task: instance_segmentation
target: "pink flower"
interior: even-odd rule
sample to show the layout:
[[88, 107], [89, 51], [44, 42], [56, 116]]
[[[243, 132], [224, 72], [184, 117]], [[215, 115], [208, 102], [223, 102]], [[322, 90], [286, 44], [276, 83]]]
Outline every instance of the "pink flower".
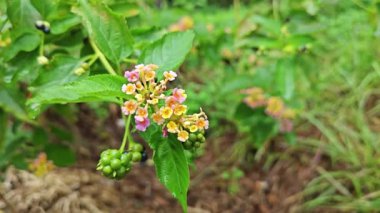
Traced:
[[135, 119], [136, 125], [136, 129], [140, 131], [145, 131], [150, 124], [150, 122], [149, 118], [145, 118], [141, 121]]
[[176, 88], [174, 88], [173, 91], [173, 96], [174, 100], [175, 100], [180, 103], [182, 103], [186, 100], [187, 96], [185, 93], [185, 90]]
[[131, 71], [126, 71], [124, 75], [124, 77], [126, 77], [127, 78], [129, 82], [135, 82], [139, 80], [139, 72], [135, 70]]
[[284, 133], [288, 133], [292, 131], [293, 129], [293, 124], [291, 120], [287, 119], [281, 119], [280, 122], [280, 132]]

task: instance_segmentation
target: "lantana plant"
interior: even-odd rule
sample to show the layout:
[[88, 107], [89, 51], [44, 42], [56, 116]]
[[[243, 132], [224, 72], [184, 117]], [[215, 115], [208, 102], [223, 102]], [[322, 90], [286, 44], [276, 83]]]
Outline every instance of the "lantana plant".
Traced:
[[257, 87], [252, 87], [239, 92], [243, 95], [242, 103], [236, 108], [235, 116], [239, 123], [243, 131], [247, 132], [248, 139], [256, 148], [260, 149], [264, 147], [263, 144], [279, 134], [283, 134], [289, 143], [294, 143], [295, 139], [293, 129], [293, 122], [296, 115], [296, 111], [285, 104], [284, 100], [278, 96], [272, 96], [265, 92], [264, 89]]
[[274, 96], [266, 97], [262, 88], [257, 87], [253, 87], [242, 91], [242, 93], [248, 95], [244, 98], [243, 102], [253, 109], [261, 107], [265, 107], [265, 113], [280, 122], [280, 132], [285, 133], [293, 131], [293, 121], [296, 115], [295, 110], [285, 106], [284, 101], [279, 97]]
[[[161, 127], [162, 136], [167, 138], [169, 133], [175, 135], [179, 143], [184, 143], [187, 149], [190, 144], [196, 146], [195, 143], [190, 142], [195, 140], [193, 134], [202, 144], [205, 140], [203, 135], [205, 130], [208, 129], [209, 123], [207, 116], [201, 109], [199, 113], [187, 115], [187, 107], [184, 103], [188, 96], [183, 89], [175, 88], [169, 91], [167, 85], [170, 82], [176, 80], [177, 74], [172, 71], [167, 71], [163, 72], [163, 80], [158, 81], [156, 72], [159, 67], [154, 64], [139, 64], [131, 71], [125, 71], [124, 76], [127, 81], [121, 88], [122, 92], [128, 95], [129, 99], [122, 103], [121, 109], [123, 116], [127, 117], [124, 137], [119, 150], [106, 150], [102, 153], [97, 169], [102, 171], [103, 175], [111, 178], [120, 179], [131, 170], [131, 162], [145, 161], [146, 157], [141, 156], [146, 154], [145, 149], [139, 144], [134, 141], [130, 132], [132, 121], [131, 123], [132, 116], [134, 121], [133, 123], [137, 131], [145, 132], [151, 124], [151, 120]], [[129, 139], [129, 149], [125, 150], [127, 139]]]

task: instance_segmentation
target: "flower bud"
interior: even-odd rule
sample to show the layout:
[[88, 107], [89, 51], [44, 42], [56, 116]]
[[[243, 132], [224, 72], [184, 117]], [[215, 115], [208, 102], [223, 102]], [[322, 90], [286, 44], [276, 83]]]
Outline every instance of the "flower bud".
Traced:
[[47, 57], [43, 56], [38, 56], [37, 60], [38, 62], [38, 64], [43, 65], [45, 65], [49, 63], [49, 61]]

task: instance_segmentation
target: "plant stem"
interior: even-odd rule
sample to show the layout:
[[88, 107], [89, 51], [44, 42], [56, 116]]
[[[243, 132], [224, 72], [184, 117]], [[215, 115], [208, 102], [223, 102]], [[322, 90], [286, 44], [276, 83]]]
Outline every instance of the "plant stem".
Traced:
[[39, 55], [42, 56], [44, 55], [44, 40], [45, 36], [42, 32], [42, 36], [41, 43], [39, 49]]
[[137, 59], [123, 59], [123, 61], [127, 63], [136, 64], [138, 62]]
[[[122, 152], [124, 151], [126, 144], [126, 142], [129, 135], [130, 137], [130, 132], [129, 134], [130, 129], [131, 115], [129, 115], [125, 125], [125, 129], [123, 138], [121, 147], [120, 147], [119, 151]], [[124, 121], [126, 120], [124, 114], [123, 117]]]
[[96, 55], [92, 56], [91, 60], [88, 62], [89, 67], [90, 66], [99, 58], [98, 55], [94, 54]]
[[103, 65], [106, 69], [111, 75], [117, 75], [117, 74], [108, 61], [104, 55], [95, 44], [90, 38], [90, 44], [94, 50], [96, 54], [99, 58]]
[[137, 143], [134, 141], [132, 136], [130, 132], [129, 133], [129, 143], [128, 148], [131, 149], [131, 147], [135, 144]]

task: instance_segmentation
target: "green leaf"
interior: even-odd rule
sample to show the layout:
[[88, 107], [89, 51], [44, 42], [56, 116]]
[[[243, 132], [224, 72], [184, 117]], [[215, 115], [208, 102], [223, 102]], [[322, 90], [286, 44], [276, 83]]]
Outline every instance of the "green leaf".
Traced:
[[18, 118], [25, 121], [29, 121], [29, 119], [25, 111], [22, 106], [22, 105], [23, 104], [18, 101], [24, 98], [22, 96], [21, 94], [17, 94], [17, 92], [9, 90], [4, 87], [0, 89], [0, 108], [2, 108], [7, 112], [11, 113]]
[[80, 102], [101, 101], [108, 101], [117, 103], [121, 102], [116, 98], [129, 98], [126, 94], [121, 91], [122, 84], [125, 83], [125, 79], [122, 77], [105, 74], [103, 75], [97, 75], [88, 77], [81, 80], [69, 83], [62, 85], [53, 86], [49, 87], [39, 90], [35, 93], [33, 98], [27, 101], [27, 105], [31, 116], [34, 117], [40, 113], [42, 105], [46, 104], [65, 103], [76, 103]]
[[285, 58], [278, 61], [275, 72], [275, 82], [274, 84], [276, 88], [276, 92], [280, 95], [286, 100], [290, 100], [294, 95], [295, 87], [295, 63], [293, 59], [291, 58]]
[[40, 19], [40, 15], [36, 9], [33, 6], [30, 1], [31, 0], [7, 0], [7, 14], [10, 21], [12, 23], [13, 31], [17, 35], [14, 37], [17, 37], [25, 32], [33, 32], [37, 33], [37, 31], [34, 26], [35, 22]]
[[142, 53], [139, 59], [139, 63], [148, 64], [155, 64], [159, 66], [159, 68], [157, 72], [157, 76], [161, 77], [163, 72], [176, 69], [182, 64], [186, 56], [191, 49], [194, 37], [194, 33], [191, 31], [184, 32], [178, 32], [170, 33], [148, 46]]
[[139, 131], [139, 135], [146, 141], [153, 150], [156, 150], [157, 148], [158, 143], [160, 142], [160, 138], [162, 137], [162, 132], [161, 127], [154, 123], [148, 127], [146, 131], [142, 132], [143, 131]]
[[189, 185], [189, 171], [187, 162], [182, 145], [172, 134], [167, 138], [163, 138], [157, 145], [157, 149], [155, 150], [153, 159], [155, 163], [156, 173], [160, 181], [172, 194], [180, 203], [184, 211], [187, 212], [187, 193]]
[[81, 78], [86, 77], [83, 75], [79, 76], [74, 73], [75, 68], [79, 67], [82, 62], [78, 59], [67, 55], [57, 54], [53, 58], [49, 64], [44, 67], [40, 75], [32, 85], [38, 87], [32, 89], [39, 89], [39, 90], [44, 88], [71, 82]]
[[45, 20], [47, 20], [47, 18], [51, 13], [58, 12], [55, 10], [57, 5], [57, 1], [53, 1], [39, 0], [31, 0], [32, 4], [38, 11], [44, 19]]
[[82, 17], [84, 24], [89, 34], [90, 38], [94, 41], [96, 45], [108, 59], [112, 61], [115, 65], [119, 65], [119, 62], [130, 55], [132, 51], [133, 38], [130, 34], [128, 27], [124, 18], [114, 13], [105, 5], [99, 4], [93, 5], [89, 4], [86, 0], [79, 0], [80, 5], [79, 9], [74, 11]]
[[51, 30], [52, 34], [59, 34], [63, 33], [67, 31], [71, 28], [81, 23], [81, 18], [73, 14], [68, 14], [60, 19], [59, 19], [52, 21], [51, 26]]
[[29, 52], [35, 49], [40, 43], [40, 37], [38, 34], [34, 33], [25, 33], [15, 39], [8, 48], [7, 48], [0, 54], [4, 57], [5, 61], [7, 61], [11, 59], [15, 56], [21, 51], [24, 51]]
[[57, 144], [50, 144], [45, 147], [45, 151], [49, 159], [53, 161], [55, 165], [60, 166], [69, 166], [75, 163], [76, 159], [75, 153], [68, 147], [63, 145]]

